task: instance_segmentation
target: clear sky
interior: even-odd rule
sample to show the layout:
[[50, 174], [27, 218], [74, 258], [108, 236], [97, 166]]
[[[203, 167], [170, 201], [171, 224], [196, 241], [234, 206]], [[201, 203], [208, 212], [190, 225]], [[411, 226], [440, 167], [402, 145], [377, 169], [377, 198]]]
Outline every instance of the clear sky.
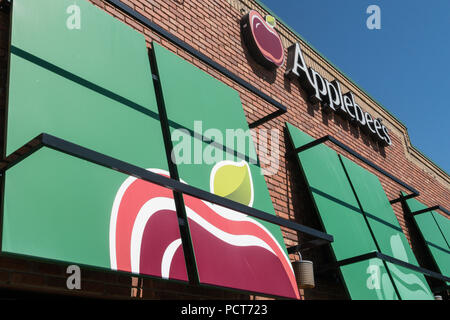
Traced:
[[[420, 151], [448, 173], [450, 172], [450, 0], [262, 0], [263, 3], [350, 78], [403, 123], [407, 127], [412, 144]], [[381, 30], [369, 30], [365, 24], [370, 15], [365, 11], [372, 4], [380, 6], [381, 12]]]

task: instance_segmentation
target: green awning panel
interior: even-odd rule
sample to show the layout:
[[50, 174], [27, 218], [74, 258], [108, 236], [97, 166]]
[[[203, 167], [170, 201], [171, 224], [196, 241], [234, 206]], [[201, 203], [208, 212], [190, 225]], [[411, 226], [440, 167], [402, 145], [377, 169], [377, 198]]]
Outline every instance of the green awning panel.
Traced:
[[387, 266], [390, 274], [402, 300], [434, 300], [434, 296], [423, 274], [412, 270], [408, 268], [387, 262]]
[[12, 5], [11, 45], [6, 154], [9, 155], [43, 132], [47, 133], [145, 168], [167, 168], [155, 94], [146, 45], [144, 36], [87, 1], [55, 0], [14, 0]]
[[[153, 42], [153, 54], [156, 61], [157, 69], [174, 148], [172, 156], [181, 180], [196, 187], [275, 215], [274, 209], [266, 183], [258, 163], [255, 148], [242, 106], [238, 92], [183, 59]], [[219, 206], [209, 204], [201, 200], [186, 196], [184, 200], [190, 228], [200, 283], [293, 298], [299, 298], [297, 287], [281, 231], [279, 226], [258, 220]]]
[[437, 212], [433, 212], [433, 216], [443, 236], [446, 241], [447, 245], [450, 246], [450, 220], [449, 218], [442, 215]]
[[[325, 230], [329, 234], [333, 235], [335, 241], [331, 244], [337, 260], [338, 261], [368, 253], [376, 250], [376, 246], [371, 236], [362, 212], [353, 193], [351, 185], [341, 164], [338, 156], [336, 152], [325, 145], [318, 145], [297, 155], [299, 161], [304, 175], [305, 176], [316, 207]], [[314, 140], [310, 136], [287, 123], [289, 133], [294, 149], [306, 144]]]
[[[378, 246], [381, 253], [413, 264], [418, 266], [417, 261], [401, 228], [378, 178], [370, 172], [332, 150], [323, 143], [301, 152], [296, 155], [306, 179], [316, 207], [326, 232], [334, 236], [333, 251], [338, 261], [376, 251]], [[400, 299], [434, 299], [423, 274], [376, 259], [371, 259], [354, 263], [340, 267], [341, 272], [351, 299], [398, 299], [396, 291], [400, 294]], [[314, 140], [310, 137], [287, 122], [288, 131], [294, 148], [298, 148]]]
[[[75, 262], [102, 267], [109, 268], [109, 220], [111, 205], [116, 191], [126, 176], [111, 170], [94, 165], [47, 148], [43, 148], [7, 171], [5, 181], [5, 206], [4, 204], [2, 251], [6, 252], [71, 262]], [[108, 201], [99, 199], [106, 196]]]
[[339, 155], [341, 160], [361, 206], [376, 240], [382, 253], [401, 260], [418, 266], [417, 261], [399, 223], [397, 218], [377, 176], [343, 156]]
[[[12, 10], [12, 27], [8, 109], [7, 156], [41, 133], [46, 133], [166, 176], [169, 174], [155, 90], [144, 36], [84, 0], [14, 0]], [[172, 191], [164, 189], [49, 149], [43, 148], [9, 170], [6, 175], [2, 252], [173, 279], [188, 281]], [[154, 43], [153, 48], [153, 68], [158, 74], [165, 106], [173, 138], [180, 133], [190, 144], [188, 148], [173, 153], [181, 179], [192, 185], [275, 215], [269, 192], [258, 164], [254, 145], [237, 92]], [[280, 227], [189, 197], [184, 197], [201, 283], [299, 299], [298, 290]], [[183, 152], [193, 157], [184, 163]], [[201, 137], [190, 140], [192, 131]]]
[[[414, 265], [419, 266], [415, 256], [406, 238], [379, 180], [377, 176], [340, 154], [340, 158], [362, 209], [372, 232], [375, 240], [379, 247], [380, 252], [387, 255]], [[433, 299], [431, 291], [423, 274], [388, 263], [388, 268], [396, 286], [402, 299]]]
[[[187, 275], [182, 246], [176, 246], [180, 240], [178, 221], [172, 191], [164, 188], [45, 147], [44, 147], [6, 171], [2, 237], [2, 252], [27, 256], [36, 258], [152, 276], [187, 281]], [[169, 259], [165, 258], [170, 251]]]
[[358, 262], [340, 267], [341, 272], [345, 282], [349, 296], [353, 300], [399, 300], [386, 268], [386, 264], [380, 259], [375, 258]]
[[[14, 0], [12, 4], [11, 37], [7, 131], [7, 156], [41, 133], [47, 133], [113, 157], [168, 176], [168, 168], [145, 37], [85, 0]], [[180, 241], [178, 223], [171, 191], [46, 148], [42, 148], [6, 172], [5, 184], [2, 237], [3, 252], [171, 279], [187, 280], [182, 248], [171, 245], [172, 261], [163, 263], [162, 258], [165, 251], [173, 241]]]
[[[430, 253], [441, 273], [445, 276], [450, 276], [450, 249], [447, 240], [443, 233], [447, 226], [443, 219], [447, 219], [438, 213], [433, 211], [432, 211], [413, 216], [414, 220]], [[407, 199], [406, 203], [410, 212], [419, 211], [428, 207], [415, 199]], [[444, 234], [448, 237], [448, 233]]]

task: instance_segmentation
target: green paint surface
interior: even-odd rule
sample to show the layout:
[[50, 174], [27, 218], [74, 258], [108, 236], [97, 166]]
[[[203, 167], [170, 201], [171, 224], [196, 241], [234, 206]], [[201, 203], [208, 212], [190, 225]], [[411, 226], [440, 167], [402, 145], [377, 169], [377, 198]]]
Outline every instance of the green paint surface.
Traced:
[[376, 258], [374, 259], [366, 260], [340, 267], [341, 272], [345, 282], [347, 289], [352, 300], [399, 300], [391, 280], [387, 271], [385, 263], [381, 260]]
[[[441, 273], [445, 276], [450, 276], [450, 249], [441, 229], [435, 219], [439, 213], [432, 211], [413, 216], [414, 220], [422, 235], [422, 237], [430, 253]], [[427, 208], [427, 206], [415, 199], [408, 199], [406, 202], [408, 209], [412, 212], [421, 210]], [[442, 224], [441, 219], [438, 217], [440, 224]]]
[[[153, 42], [153, 48], [160, 80], [161, 88], [174, 148], [172, 159], [175, 160], [180, 179], [192, 186], [211, 192], [212, 184], [219, 195], [244, 203], [249, 201], [249, 179], [253, 186], [253, 202], [251, 206], [267, 213], [276, 215], [265, 180], [258, 162], [254, 145], [238, 93], [233, 89], [181, 58]], [[214, 167], [224, 161], [228, 161], [240, 166], [244, 161], [248, 166], [251, 177], [246, 177], [247, 173], [239, 175], [240, 181], [237, 185], [235, 180], [217, 176], [218, 180], [214, 180], [212, 174]], [[266, 227], [287, 254], [282, 234], [279, 226], [255, 219]], [[240, 170], [235, 167], [233, 175]], [[246, 137], [243, 139], [238, 138], [242, 134]]]
[[[297, 156], [306, 179], [316, 207], [326, 232], [334, 236], [334, 242], [331, 244], [337, 261], [376, 251], [376, 247], [353, 192], [350, 183], [335, 151], [323, 144], [314, 147], [298, 154]], [[291, 141], [294, 148], [298, 148], [314, 140], [308, 135], [288, 123], [287, 126]]]
[[[152, 46], [156, 57], [160, 80], [170, 127], [174, 129], [185, 129], [209, 137], [213, 140], [217, 140], [213, 135], [218, 131], [225, 138], [227, 131], [238, 130], [248, 131], [247, 123], [238, 92], [180, 57], [157, 44], [153, 42]], [[256, 160], [253, 143], [250, 147], [246, 146], [244, 154]], [[232, 150], [236, 151], [237, 147], [230, 141], [226, 146]], [[201, 121], [201, 125], [194, 126], [194, 121]]]
[[[335, 241], [332, 245], [337, 261], [367, 253], [377, 251], [376, 242], [384, 254], [412, 264], [418, 266], [417, 261], [401, 228], [387, 197], [377, 176], [337, 153], [325, 145], [321, 144], [299, 153], [297, 156], [323, 224], [327, 232], [334, 236]], [[396, 287], [402, 300], [434, 299], [424, 275], [390, 263], [385, 263], [379, 259], [372, 259], [340, 267], [341, 272], [351, 299], [371, 299], [390, 300], [399, 298], [395, 292]], [[294, 149], [315, 140], [288, 123], [287, 127]], [[373, 233], [373, 239], [370, 229]]]
[[[47, 133], [141, 167], [167, 170], [167, 163], [146, 44], [143, 36], [85, 0], [15, 0], [12, 7], [11, 48], [7, 129], [7, 155], [11, 153], [41, 133]], [[106, 268], [110, 268], [109, 247], [110, 216], [114, 198], [126, 175], [44, 148], [7, 171], [5, 184], [2, 251], [11, 253]], [[67, 21], [71, 19], [75, 5], [80, 10], [80, 29], [67, 28]]]
[[[157, 62], [163, 96], [174, 146], [176, 148], [185, 143], [186, 149], [191, 153], [185, 158], [181, 152], [174, 155], [181, 180], [209, 192], [211, 185], [211, 173], [214, 166], [221, 161], [246, 162], [250, 168], [254, 189], [254, 207], [274, 214], [273, 208], [264, 178], [258, 165], [255, 148], [250, 134], [245, 137], [245, 148], [239, 148], [238, 138], [230, 133], [246, 132], [249, 130], [238, 93], [234, 90], [186, 61], [158, 45], [154, 43], [153, 47]], [[227, 129], [230, 137], [235, 137], [227, 142]], [[205, 139], [214, 140], [218, 144], [212, 144]], [[194, 137], [193, 132], [204, 135]], [[174, 135], [174, 132], [181, 134], [180, 138]], [[195, 122], [202, 122], [196, 126]], [[232, 184], [228, 188], [233, 189]], [[227, 185], [222, 188], [227, 189]], [[213, 155], [209, 157], [204, 155]]]
[[[44, 132], [122, 160], [143, 167], [167, 168], [161, 131], [147, 50], [144, 37], [138, 33], [85, 0], [42, 0], [38, 1], [18, 0], [13, 2], [12, 15], [10, 74], [9, 84], [6, 155], [10, 154], [38, 135]], [[66, 11], [75, 5], [80, 9], [80, 29], [68, 29], [67, 22], [73, 16]]]
[[4, 252], [66, 262], [70, 262], [110, 269], [109, 238], [110, 217], [113, 202], [118, 189], [128, 176], [47, 148], [43, 148], [38, 151], [7, 171], [5, 179], [5, 194], [2, 241], [2, 251]]
[[[404, 234], [379, 180], [378, 177], [368, 171], [340, 154], [342, 163], [346, 170], [349, 179], [377, 242], [382, 253], [400, 260], [419, 266], [415, 256]], [[424, 275], [406, 268], [389, 263], [386, 264], [402, 299], [408, 300], [434, 299]]]
[[431, 291], [429, 286], [423, 274], [411, 270], [411, 269], [387, 262], [387, 266], [402, 300], [434, 300], [434, 296]]
[[339, 155], [342, 163], [345, 168], [352, 185], [373, 233], [382, 253], [387, 255], [418, 266], [417, 261], [398, 221], [380, 182], [377, 176], [343, 156]]
[[447, 245], [450, 245], [450, 219], [437, 212], [433, 212], [433, 216], [443, 236], [446, 241]]

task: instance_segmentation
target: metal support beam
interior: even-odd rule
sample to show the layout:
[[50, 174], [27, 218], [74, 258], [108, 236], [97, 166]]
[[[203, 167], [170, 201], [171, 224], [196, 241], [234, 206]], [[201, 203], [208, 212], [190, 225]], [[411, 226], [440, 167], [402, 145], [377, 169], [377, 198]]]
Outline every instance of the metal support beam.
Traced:
[[436, 206], [431, 207], [416, 211], [412, 212], [411, 213], [412, 216], [415, 216], [424, 213], [432, 211], [439, 210], [443, 212], [447, 215], [450, 216], [450, 212], [441, 206], [440, 205], [436, 205]]
[[277, 111], [251, 124], [251, 129], [278, 116], [287, 112], [287, 107], [269, 96], [251, 84], [216, 62], [166, 30], [161, 27], [127, 5], [119, 0], [103, 0], [113, 6], [120, 11], [166, 39], [191, 55], [238, 84], [275, 107]]
[[295, 246], [290, 246], [292, 247], [287, 248], [287, 250], [289, 254], [293, 254], [301, 251], [305, 251], [311, 249], [321, 246], [329, 244], [330, 242], [319, 239], [315, 239], [304, 243], [299, 244]]
[[333, 242], [333, 236], [323, 232], [265, 212], [216, 195], [170, 178], [165, 177], [144, 169], [70, 142], [48, 134], [43, 133], [28, 143], [27, 144], [35, 147], [24, 149], [24, 153], [18, 156], [8, 157], [4, 163], [0, 164], [0, 170], [4, 172], [35, 152], [42, 147], [47, 147], [58, 151], [96, 164], [158, 185], [214, 204], [245, 214], [258, 219], [294, 230], [310, 236], [314, 238], [321, 239], [328, 242]]
[[276, 111], [254, 122], [250, 124], [249, 123], [249, 128], [251, 129], [259, 126], [266, 122], [267, 122], [285, 113], [286, 111], [287, 110], [282, 110], [280, 109]]
[[413, 193], [405, 196], [401, 196], [398, 198], [394, 199], [390, 201], [390, 204], [394, 204], [398, 202], [399, 202], [413, 198], [417, 197], [420, 194], [417, 194]]
[[320, 269], [319, 273], [322, 273], [332, 269], [336, 269], [342, 266], [348, 265], [367, 260], [377, 258], [390, 263], [421, 273], [426, 276], [446, 282], [450, 282], [450, 277], [445, 276], [436, 272], [414, 265], [378, 252], [371, 252], [366, 254], [342, 260], [330, 265]]
[[[324, 143], [328, 141], [339, 147], [341, 149], [347, 152], [370, 167], [413, 193], [407, 197], [415, 197], [419, 195], [418, 191], [398, 178], [389, 173], [372, 162], [351, 148], [330, 135], [326, 135], [302, 146], [294, 149], [293, 154], [297, 154], [304, 151]], [[398, 199], [393, 199], [394, 203], [398, 201]]]

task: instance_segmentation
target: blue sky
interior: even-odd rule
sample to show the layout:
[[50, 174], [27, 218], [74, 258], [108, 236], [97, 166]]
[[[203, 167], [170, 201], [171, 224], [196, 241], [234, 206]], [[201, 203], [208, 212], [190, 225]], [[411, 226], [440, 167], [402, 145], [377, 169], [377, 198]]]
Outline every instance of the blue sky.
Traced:
[[[261, 0], [265, 5], [370, 95], [401, 121], [408, 129], [412, 144], [420, 151], [448, 173], [450, 172], [450, 0], [394, 0], [339, 0]], [[369, 30], [366, 26], [366, 21], [369, 16], [365, 10], [373, 3], [381, 8], [381, 30]]]

